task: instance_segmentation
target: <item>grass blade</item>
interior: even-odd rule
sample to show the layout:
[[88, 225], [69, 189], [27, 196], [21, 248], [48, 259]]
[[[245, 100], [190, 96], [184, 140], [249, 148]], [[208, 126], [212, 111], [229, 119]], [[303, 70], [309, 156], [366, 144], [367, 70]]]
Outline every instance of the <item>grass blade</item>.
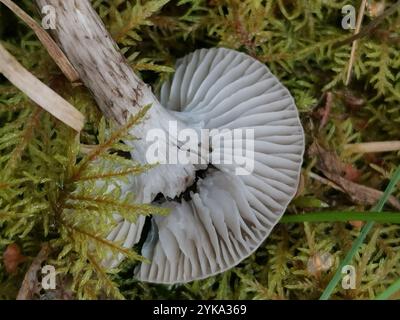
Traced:
[[[349, 264], [357, 251], [362, 244], [370, 230], [371, 230], [375, 222], [370, 221], [363, 227], [358, 238], [354, 242], [350, 250], [340, 264], [335, 274], [325, 289], [323, 293], [320, 298], [320, 300], [328, 300], [342, 276], [341, 271], [344, 266]], [[386, 202], [400, 180], [400, 165], [395, 172], [383, 195], [377, 204], [372, 210], [373, 211], [381, 212]]]
[[324, 211], [322, 212], [312, 212], [303, 214], [293, 215], [284, 216], [280, 221], [280, 223], [290, 223], [313, 222], [337, 222], [360, 221], [364, 221], [368, 222], [373, 221], [381, 223], [391, 223], [400, 224], [400, 212], [386, 212], [382, 213], [378, 212], [364, 212], [342, 211]]
[[383, 292], [380, 294], [374, 299], [378, 300], [386, 300], [390, 298], [393, 294], [400, 290], [400, 278], [396, 281]]

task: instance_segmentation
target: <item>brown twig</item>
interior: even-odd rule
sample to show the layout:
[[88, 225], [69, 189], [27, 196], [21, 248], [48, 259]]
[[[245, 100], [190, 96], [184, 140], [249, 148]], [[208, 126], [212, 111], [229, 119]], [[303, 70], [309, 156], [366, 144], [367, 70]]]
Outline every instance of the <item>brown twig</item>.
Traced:
[[46, 260], [50, 253], [51, 249], [49, 245], [46, 242], [42, 247], [38, 255], [34, 259], [25, 276], [20, 289], [17, 296], [17, 300], [29, 300], [33, 299], [34, 295], [37, 291], [38, 285], [38, 280], [37, 273], [41, 268], [41, 264]]
[[11, 0], [0, 0], [0, 2], [6, 6], [18, 16], [22, 20], [33, 30], [52, 58], [59, 67], [70, 82], [77, 82], [80, 78], [78, 73], [69, 61], [63, 52], [58, 46], [55, 42], [45, 30], [32, 18], [24, 11], [19, 7]]
[[340, 191], [344, 193], [345, 191], [339, 186], [333, 182], [310, 171], [308, 174], [309, 177], [315, 180], [320, 182], [321, 183], [329, 186], [336, 190]]
[[[374, 205], [382, 196], [384, 192], [354, 182], [345, 178], [345, 164], [343, 163], [335, 152], [323, 149], [318, 143], [314, 142], [309, 149], [309, 155], [318, 159], [316, 166], [325, 176], [328, 179], [341, 188], [351, 199], [355, 203], [363, 205]], [[390, 196], [387, 203], [391, 205], [400, 211], [400, 201], [393, 196]]]

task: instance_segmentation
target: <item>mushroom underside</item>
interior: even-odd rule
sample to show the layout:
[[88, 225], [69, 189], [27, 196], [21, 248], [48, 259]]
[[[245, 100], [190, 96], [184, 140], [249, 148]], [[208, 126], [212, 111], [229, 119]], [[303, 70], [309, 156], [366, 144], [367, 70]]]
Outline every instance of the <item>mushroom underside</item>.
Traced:
[[[245, 143], [235, 145], [241, 149], [241, 161], [228, 163], [210, 161], [208, 169], [194, 182], [196, 186], [187, 192], [190, 196], [172, 200], [165, 198], [161, 204], [153, 201], [156, 205], [172, 209], [168, 216], [152, 216], [150, 229], [145, 237], [141, 253], [151, 263], [142, 263], [135, 269], [135, 275], [139, 280], [160, 283], [181, 283], [204, 278], [224, 271], [236, 265], [256, 250], [267, 237], [284, 212], [296, 192], [301, 168], [304, 148], [304, 137], [296, 106], [290, 93], [262, 63], [243, 53], [223, 48], [200, 49], [177, 61], [175, 73], [172, 80], [162, 86], [159, 99], [161, 104], [175, 117], [190, 127], [224, 130], [250, 130], [254, 136], [253, 143], [250, 147]], [[124, 247], [131, 247], [143, 237], [144, 217], [140, 217], [135, 225], [121, 219], [118, 227], [109, 235], [108, 240], [124, 241]], [[149, 183], [157, 183], [157, 179], [151, 172], [133, 180], [126, 192], [142, 192]], [[248, 140], [233, 136], [221, 145], [214, 145], [210, 142], [210, 159], [219, 158], [227, 153], [228, 145]], [[199, 170], [204, 170], [204, 166], [194, 166]], [[119, 263], [117, 258], [111, 265]], [[146, 197], [154, 199], [153, 195]]]

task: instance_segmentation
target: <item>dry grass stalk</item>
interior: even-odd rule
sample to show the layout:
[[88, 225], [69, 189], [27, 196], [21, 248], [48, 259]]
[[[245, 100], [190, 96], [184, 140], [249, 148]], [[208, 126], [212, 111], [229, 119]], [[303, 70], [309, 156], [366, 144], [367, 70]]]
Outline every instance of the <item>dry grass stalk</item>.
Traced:
[[[346, 83], [346, 87], [350, 82], [351, 75], [353, 67], [353, 66], [355, 59], [356, 49], [357, 51], [358, 40], [354, 40], [352, 46], [352, 48], [349, 63], [347, 74]], [[359, 13], [357, 19], [355, 34], [357, 34], [360, 32], [361, 26], [366, 8], [367, 0], [362, 0]]]
[[373, 153], [382, 152], [399, 151], [400, 149], [400, 141], [383, 141], [379, 142], [372, 142], [362, 143], [348, 144], [344, 146], [344, 150], [348, 153]]
[[55, 117], [78, 132], [82, 130], [84, 123], [84, 115], [64, 99], [38, 79], [21, 65], [0, 43], [0, 72], [12, 83], [29, 97], [36, 103]]
[[69, 61], [63, 52], [45, 30], [32, 18], [12, 1], [10, 0], [0, 0], [0, 2], [7, 6], [11, 10], [33, 30], [52, 58], [70, 82], [77, 82], [80, 78], [78, 73]]

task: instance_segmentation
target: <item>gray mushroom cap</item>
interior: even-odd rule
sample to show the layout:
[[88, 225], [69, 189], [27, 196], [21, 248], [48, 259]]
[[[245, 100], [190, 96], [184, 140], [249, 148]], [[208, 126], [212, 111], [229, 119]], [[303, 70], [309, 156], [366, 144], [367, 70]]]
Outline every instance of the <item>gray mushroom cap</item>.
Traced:
[[[262, 63], [243, 53], [223, 48], [198, 50], [177, 61], [175, 74], [172, 80], [162, 85], [159, 102], [174, 115], [187, 124], [206, 129], [254, 129], [254, 170], [246, 175], [236, 175], [238, 164], [211, 163], [214, 168], [209, 170], [204, 178], [198, 180], [196, 192], [191, 192], [191, 200], [167, 201], [160, 205], [171, 209], [169, 216], [153, 216], [150, 230], [143, 245], [141, 254], [149, 259], [150, 263], [142, 263], [135, 269], [135, 276], [140, 280], [158, 283], [181, 283], [204, 278], [224, 271], [236, 265], [255, 251], [268, 236], [283, 214], [297, 190], [304, 150], [304, 136], [297, 109], [290, 93]], [[135, 225], [123, 220], [107, 239], [124, 241], [124, 246], [130, 247], [139, 241], [145, 220], [141, 217]], [[134, 185], [143, 190], [144, 179]], [[220, 149], [210, 147], [213, 153], [221, 153]], [[158, 183], [153, 180], [146, 183]]]

